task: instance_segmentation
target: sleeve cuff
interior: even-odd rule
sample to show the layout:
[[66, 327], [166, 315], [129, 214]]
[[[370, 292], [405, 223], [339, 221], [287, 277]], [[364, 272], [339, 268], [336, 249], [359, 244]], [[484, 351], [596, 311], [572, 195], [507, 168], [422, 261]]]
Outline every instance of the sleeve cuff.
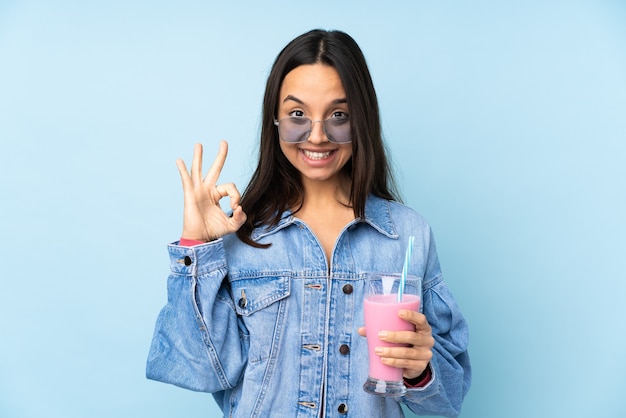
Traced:
[[205, 241], [203, 241], [192, 239], [180, 238], [178, 245], [187, 247], [191, 247], [196, 245], [200, 245], [205, 243]]
[[404, 378], [405, 387], [409, 388], [421, 388], [427, 385], [431, 381], [432, 377], [432, 373], [430, 363], [429, 363], [423, 373], [419, 376], [415, 378], [411, 379]]

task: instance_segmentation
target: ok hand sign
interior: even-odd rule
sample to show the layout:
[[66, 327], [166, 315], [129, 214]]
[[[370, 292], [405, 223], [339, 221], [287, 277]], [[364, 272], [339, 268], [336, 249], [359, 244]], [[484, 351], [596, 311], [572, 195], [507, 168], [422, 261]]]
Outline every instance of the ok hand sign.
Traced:
[[[238, 230], [245, 222], [247, 217], [240, 205], [241, 196], [235, 185], [231, 183], [216, 185], [217, 181], [224, 165], [228, 149], [227, 141], [221, 141], [218, 155], [203, 180], [202, 175], [202, 159], [203, 149], [201, 144], [196, 144], [190, 174], [187, 170], [185, 163], [180, 158], [176, 162], [182, 181], [184, 196], [184, 209], [182, 238], [206, 241], [211, 241]], [[231, 216], [225, 213], [218, 202], [227, 195], [230, 200], [230, 206], [233, 211]]]

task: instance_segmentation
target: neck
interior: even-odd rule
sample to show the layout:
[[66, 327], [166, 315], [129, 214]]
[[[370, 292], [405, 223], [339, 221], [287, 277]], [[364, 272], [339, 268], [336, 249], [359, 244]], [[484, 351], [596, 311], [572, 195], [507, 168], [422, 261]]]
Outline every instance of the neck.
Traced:
[[350, 180], [346, 178], [338, 178], [334, 181], [307, 181], [303, 184], [304, 190], [304, 194], [303, 205], [309, 207], [327, 207], [331, 205], [351, 206], [350, 197]]

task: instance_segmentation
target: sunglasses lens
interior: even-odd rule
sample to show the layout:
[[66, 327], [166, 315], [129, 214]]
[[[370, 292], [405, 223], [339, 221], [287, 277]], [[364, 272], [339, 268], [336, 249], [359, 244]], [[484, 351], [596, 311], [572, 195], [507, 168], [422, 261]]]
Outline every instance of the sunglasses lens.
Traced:
[[310, 132], [311, 126], [311, 120], [304, 118], [290, 118], [281, 119], [279, 126], [279, 133], [282, 140], [286, 142], [297, 143], [306, 141]]
[[336, 143], [347, 143], [351, 142], [351, 135], [349, 119], [347, 118], [332, 118], [325, 120], [324, 125], [327, 137], [330, 141]]

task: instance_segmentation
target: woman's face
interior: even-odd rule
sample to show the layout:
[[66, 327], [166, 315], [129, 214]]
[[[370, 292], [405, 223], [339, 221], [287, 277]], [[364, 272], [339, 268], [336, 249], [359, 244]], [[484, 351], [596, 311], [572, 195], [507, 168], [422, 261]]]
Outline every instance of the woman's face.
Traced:
[[[298, 66], [286, 75], [281, 85], [277, 118], [279, 120], [288, 117], [297, 117], [308, 118], [314, 121], [321, 121], [331, 118], [343, 118], [349, 115], [345, 92], [337, 71], [332, 67], [320, 64]], [[340, 144], [329, 142], [323, 128], [323, 122], [313, 123], [310, 135], [306, 141], [299, 143], [290, 143], [280, 140], [280, 146], [283, 153], [290, 162], [301, 174], [303, 183], [310, 181], [322, 182], [338, 180], [340, 171], [350, 159], [352, 155], [352, 143]]]

